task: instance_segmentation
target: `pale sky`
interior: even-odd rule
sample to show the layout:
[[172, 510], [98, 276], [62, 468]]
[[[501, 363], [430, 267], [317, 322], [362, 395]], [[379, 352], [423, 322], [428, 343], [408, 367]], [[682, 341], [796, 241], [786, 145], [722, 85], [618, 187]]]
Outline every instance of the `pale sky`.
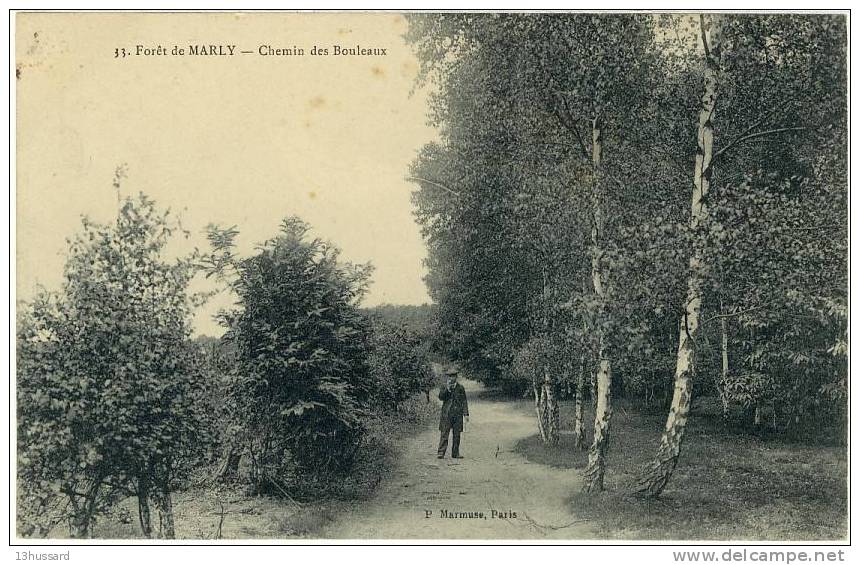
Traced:
[[[397, 14], [260, 14], [18, 14], [16, 31], [17, 91], [17, 298], [29, 299], [38, 283], [52, 290], [60, 285], [67, 239], [80, 229], [80, 215], [107, 222], [116, 211], [116, 197], [111, 184], [116, 166], [127, 163], [128, 175], [121, 188], [125, 195], [143, 191], [160, 205], [181, 212], [182, 224], [193, 233], [191, 244], [207, 248], [203, 230], [207, 224], [238, 225], [242, 250], [275, 234], [282, 217], [296, 214], [312, 225], [315, 233], [342, 248], [344, 259], [375, 264], [374, 282], [365, 304], [392, 303], [418, 304], [430, 301], [423, 283], [425, 249], [412, 215], [407, 168], [419, 147], [437, 135], [426, 123], [426, 93], [412, 91], [418, 63], [402, 38], [407, 23]], [[162, 56], [114, 58], [117, 47], [133, 52], [138, 44], [151, 48], [204, 44], [237, 45], [235, 57]], [[311, 56], [314, 44], [331, 50], [336, 45], [386, 48], [386, 57]], [[197, 333], [221, 334], [210, 315], [231, 300], [225, 296], [206, 307], [194, 320]], [[305, 56], [259, 56], [259, 46], [305, 49]]]

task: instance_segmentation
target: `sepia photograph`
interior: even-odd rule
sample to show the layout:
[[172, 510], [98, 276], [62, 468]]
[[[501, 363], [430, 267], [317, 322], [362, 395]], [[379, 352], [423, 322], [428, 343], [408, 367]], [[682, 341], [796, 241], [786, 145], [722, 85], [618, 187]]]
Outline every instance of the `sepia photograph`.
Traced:
[[11, 180], [10, 493], [10, 544], [70, 543], [101, 544], [404, 543], [408, 544], [849, 543], [849, 11], [17, 11], [10, 11]]

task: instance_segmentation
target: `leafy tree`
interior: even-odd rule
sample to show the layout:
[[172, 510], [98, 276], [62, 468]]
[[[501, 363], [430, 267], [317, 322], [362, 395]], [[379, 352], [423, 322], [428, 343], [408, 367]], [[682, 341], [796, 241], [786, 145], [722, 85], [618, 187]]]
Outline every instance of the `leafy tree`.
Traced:
[[[799, 260], [820, 258], [831, 244], [810, 242], [803, 252], [791, 236], [814, 200], [795, 207], [785, 192], [798, 192], [805, 183], [820, 184], [823, 170], [814, 166], [823, 124], [829, 138], [842, 139], [844, 112], [844, 23], [841, 18], [823, 17], [701, 15], [698, 21], [704, 61], [703, 84], [697, 136], [698, 146], [693, 172], [692, 209], [689, 222], [690, 244], [686, 298], [680, 322], [673, 398], [662, 439], [653, 462], [646, 468], [636, 485], [636, 491], [652, 497], [662, 493], [677, 463], [689, 412], [700, 347], [702, 314], [708, 300], [733, 303], [739, 296], [724, 290], [743, 287], [751, 274], [763, 287], [783, 290], [777, 301], [787, 306], [794, 298], [812, 290], [796, 283], [817, 271]], [[748, 243], [763, 239], [755, 224], [767, 216], [766, 229], [782, 241], [773, 257], [739, 256], [738, 251], [750, 248], [743, 244], [734, 249], [725, 245], [740, 222]], [[770, 278], [765, 273], [776, 273], [781, 253], [787, 249], [797, 262], [782, 272], [785, 278]], [[715, 207], [732, 222], [726, 227], [711, 213], [714, 197], [712, 185], [723, 198]], [[841, 182], [825, 189], [839, 210]], [[723, 374], [727, 373], [727, 341], [724, 325]], [[719, 266], [737, 265], [738, 260], [744, 261], [743, 274]], [[829, 68], [836, 64], [833, 76], [821, 76], [821, 66]], [[721, 122], [715, 118], [718, 105], [728, 118]], [[838, 284], [828, 288], [832, 297], [842, 294]], [[749, 190], [757, 184], [771, 185], [766, 190]], [[802, 301], [805, 309], [815, 308], [814, 301]], [[812, 154], [802, 151], [812, 142]]]
[[551, 375], [567, 375], [568, 366], [568, 352], [564, 344], [545, 336], [535, 337], [519, 348], [511, 364], [510, 370], [513, 375], [526, 382], [532, 387], [539, 434], [544, 443], [551, 446], [558, 445], [560, 438], [560, 414], [557, 399], [561, 396], [562, 380], [558, 378], [552, 379]]
[[438, 312], [435, 304], [407, 305], [383, 304], [363, 309], [371, 318], [380, 320], [394, 326], [402, 326], [409, 334], [418, 338], [424, 346], [426, 354], [438, 355], [439, 351], [438, 334]]
[[[450, 352], [488, 384], [533, 383], [540, 432], [547, 430], [541, 382], [578, 382], [594, 366], [600, 388], [585, 490], [602, 489], [613, 390], [645, 400], [673, 397], [666, 430], [655, 460], [639, 481], [639, 491], [654, 496], [664, 488], [677, 462], [695, 382], [701, 392], [756, 389], [797, 424], [806, 412], [837, 413], [845, 396], [846, 226], [846, 147], [845, 28], [842, 16], [744, 15], [679, 16], [556, 14], [424, 14], [411, 17], [408, 37], [422, 63], [422, 79], [435, 87], [429, 118], [441, 131], [440, 142], [424, 146], [410, 170], [416, 213], [429, 249], [427, 286], [438, 305], [440, 333]], [[566, 349], [568, 358], [553, 375], [541, 373], [555, 347]], [[761, 374], [773, 385], [756, 386]]]
[[[587, 321], [592, 353], [570, 357], [596, 359], [599, 389], [594, 438], [585, 485], [587, 490], [601, 490], [611, 413], [611, 358], [626, 341], [625, 311], [611, 306], [621, 287], [613, 281], [628, 280], [613, 263], [624, 247], [612, 244], [621, 228], [614, 215], [632, 204], [624, 189], [631, 170], [650, 159], [636, 144], [646, 145], [630, 126], [633, 116], [646, 115], [645, 96], [653, 79], [651, 26], [647, 17], [574, 15], [469, 15], [416, 16], [410, 34], [422, 61], [440, 89], [430, 116], [442, 128], [444, 146], [428, 146], [415, 163], [411, 176], [421, 187], [415, 199], [431, 252], [430, 289], [440, 306], [443, 331], [449, 318], [452, 333], [470, 338], [470, 348], [455, 353], [497, 369], [511, 364], [513, 351], [537, 334], [551, 331], [570, 336], [577, 331], [545, 316], [544, 295], [584, 312], [578, 319]], [[588, 279], [591, 289], [584, 292], [583, 281]]]
[[[196, 448], [206, 443], [195, 401], [200, 387], [195, 357], [188, 343], [190, 298], [186, 289], [194, 270], [192, 256], [169, 262], [162, 257], [176, 226], [167, 212], [160, 212], [152, 201], [142, 196], [123, 200], [115, 223], [102, 225], [83, 218], [83, 231], [71, 240], [62, 290], [57, 293], [42, 292], [20, 315], [17, 339], [18, 379], [18, 474], [20, 495], [36, 513], [35, 518], [49, 521], [67, 513], [72, 537], [89, 537], [96, 516], [122, 497], [135, 493], [139, 499], [141, 526], [144, 534], [151, 537], [150, 500], [154, 500], [159, 511], [164, 538], [174, 536], [171, 492], [196, 458]], [[44, 533], [51, 523], [37, 524]]]
[[360, 443], [373, 387], [368, 377], [367, 355], [370, 328], [358, 308], [369, 278], [370, 267], [339, 262], [339, 251], [327, 242], [308, 238], [309, 226], [296, 217], [285, 219], [277, 236], [259, 245], [255, 254], [241, 259], [236, 255], [234, 243], [237, 230], [211, 227], [208, 234], [213, 250], [204, 263], [209, 274], [220, 277], [237, 297], [237, 308], [221, 313], [220, 320], [227, 328], [224, 339], [235, 352], [235, 364], [230, 375], [228, 408], [236, 433], [230, 450], [250, 457], [252, 483], [258, 491], [283, 492], [294, 474], [311, 476], [335, 475], [348, 469]]

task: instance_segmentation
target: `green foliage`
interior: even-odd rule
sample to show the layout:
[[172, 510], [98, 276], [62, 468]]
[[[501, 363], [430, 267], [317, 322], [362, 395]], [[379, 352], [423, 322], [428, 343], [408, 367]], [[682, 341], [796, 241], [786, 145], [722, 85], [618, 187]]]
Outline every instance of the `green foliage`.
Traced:
[[[676, 243], [677, 223], [685, 209], [673, 188], [681, 182], [675, 162], [666, 163], [663, 146], [655, 150], [648, 125], [655, 111], [649, 96], [659, 84], [651, 18], [626, 15], [414, 15], [409, 35], [424, 66], [424, 77], [440, 88], [429, 115], [443, 131], [443, 143], [427, 145], [413, 164], [412, 177], [420, 186], [413, 196], [430, 252], [428, 286], [439, 307], [440, 332], [449, 352], [486, 382], [501, 383], [518, 351], [532, 336], [547, 333], [567, 347], [572, 358], [585, 349], [593, 360], [599, 335], [613, 359], [631, 355], [630, 345], [644, 340], [651, 325], [647, 317], [668, 312], [684, 276], [668, 277], [664, 259], [683, 265], [683, 252]], [[590, 244], [596, 191], [592, 178], [590, 141], [592, 124], [598, 117], [604, 125], [603, 177], [598, 199], [606, 220], [597, 250]], [[594, 255], [603, 275], [604, 296], [598, 299], [592, 290], [591, 272]], [[656, 229], [643, 233], [636, 229], [650, 220]], [[675, 93], [665, 93], [660, 100], [672, 101]]]
[[209, 274], [221, 277], [237, 297], [237, 308], [219, 316], [228, 329], [223, 339], [235, 350], [235, 363], [230, 374], [228, 412], [252, 463], [252, 480], [258, 489], [277, 492], [293, 472], [314, 475], [339, 474], [348, 469], [360, 443], [372, 390], [367, 365], [369, 326], [356, 305], [366, 290], [370, 266], [339, 263], [337, 249], [322, 240], [307, 238], [309, 226], [294, 216], [283, 221], [279, 235], [259, 245], [255, 253], [247, 258], [236, 257], [233, 243], [237, 230], [210, 228], [209, 238], [214, 252], [204, 260]]
[[827, 16], [796, 17], [792, 16], [731, 17], [727, 32], [732, 42], [732, 55], [726, 63], [726, 74], [745, 78], [726, 82], [726, 125], [722, 128], [715, 198], [705, 244], [715, 257], [709, 272], [711, 308], [727, 319], [733, 375], [751, 375], [744, 389], [757, 390], [762, 377], [769, 383], [769, 401], [780, 414], [781, 427], [789, 428], [814, 417], [844, 418], [846, 361], [838, 344], [845, 343], [847, 294], [847, 184], [845, 160], [847, 144], [846, 52], [844, 19]]
[[551, 339], [546, 336], [540, 336], [531, 339], [518, 349], [513, 359], [509, 370], [512, 377], [523, 382], [525, 387], [531, 387], [533, 383], [542, 383], [546, 374], [550, 377], [555, 385], [567, 386], [571, 384], [572, 375], [570, 353], [564, 343]]
[[435, 381], [428, 357], [428, 343], [404, 326], [393, 325], [378, 318], [373, 322], [373, 331], [368, 358], [369, 378], [376, 389], [374, 393], [377, 410], [397, 410], [404, 402], [420, 392], [429, 392]]
[[73, 535], [87, 535], [95, 516], [112, 505], [120, 497], [133, 493], [141, 480], [153, 483], [158, 492], [168, 493], [196, 459], [198, 449], [206, 443], [196, 402], [200, 387], [197, 359], [188, 341], [190, 298], [185, 290], [194, 271], [192, 257], [168, 263], [161, 257], [175, 227], [168, 214], [159, 212], [153, 202], [142, 196], [124, 201], [115, 223], [103, 225], [83, 219], [83, 231], [71, 240], [62, 291], [55, 294], [45, 292], [20, 309], [17, 337], [18, 464], [19, 498], [25, 501], [20, 528], [27, 533], [44, 533], [62, 514], [69, 513]]
[[197, 401], [199, 410], [202, 414], [202, 425], [210, 436], [210, 442], [204, 455], [207, 463], [211, 464], [217, 461], [232, 437], [236, 436], [239, 431], [234, 422], [231, 422], [230, 413], [224, 409], [231, 403], [230, 392], [231, 375], [236, 363], [236, 353], [231, 343], [221, 339], [209, 336], [197, 336], [192, 342], [199, 360], [198, 367], [203, 385]]
[[443, 362], [444, 358], [441, 354], [442, 347], [439, 337], [438, 309], [435, 304], [405, 305], [383, 304], [363, 309], [372, 319], [379, 319], [392, 325], [401, 326], [412, 335], [420, 339], [425, 346], [427, 354], [436, 361]]
[[[514, 382], [543, 362], [537, 342], [549, 338], [575, 365], [582, 351], [592, 364], [598, 341], [602, 341], [625, 395], [649, 404], [670, 392], [692, 248], [702, 250], [703, 324], [697, 343], [696, 391], [715, 395], [722, 370], [720, 319], [727, 323], [731, 375], [768, 375], [786, 423], [815, 413], [843, 417], [846, 396], [847, 216], [847, 98], [845, 17], [817, 15], [726, 15], [717, 120], [714, 133], [715, 165], [706, 223], [690, 230], [690, 196], [703, 71], [699, 21], [686, 15], [499, 14], [418, 14], [410, 16], [408, 38], [421, 62], [421, 80], [435, 86], [428, 118], [441, 130], [440, 142], [425, 145], [410, 169], [417, 218], [429, 249], [427, 285], [437, 305], [441, 347], [481, 380], [491, 384]], [[597, 192], [591, 180], [592, 126], [598, 117], [603, 128], [602, 181]], [[596, 247], [590, 242], [596, 193], [605, 219]], [[591, 289], [592, 258], [604, 276], [602, 299]]]
[[403, 326], [412, 333], [423, 336], [431, 336], [435, 329], [435, 309], [433, 304], [410, 305], [380, 304], [376, 306], [363, 309], [369, 316], [380, 319], [391, 324]]

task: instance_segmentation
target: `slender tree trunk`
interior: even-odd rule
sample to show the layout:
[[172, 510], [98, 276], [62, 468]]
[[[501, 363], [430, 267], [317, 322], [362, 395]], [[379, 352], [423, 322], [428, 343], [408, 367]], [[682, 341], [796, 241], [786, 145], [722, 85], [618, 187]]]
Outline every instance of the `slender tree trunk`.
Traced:
[[85, 510], [81, 508], [76, 508], [73, 504], [73, 510], [70, 517], [69, 526], [69, 533], [71, 538], [78, 539], [86, 539], [90, 537], [90, 519]]
[[[599, 320], [596, 327], [598, 340], [598, 365], [596, 383], [597, 390], [593, 440], [589, 452], [589, 461], [584, 473], [583, 492], [603, 491], [603, 482], [605, 471], [605, 458], [608, 444], [612, 412], [611, 401], [611, 363], [608, 357], [601, 324]], [[601, 237], [604, 225], [602, 205], [602, 126], [600, 118], [596, 117], [592, 122], [592, 161], [593, 171], [592, 204], [593, 222], [591, 235], [592, 241], [592, 280], [594, 292], [603, 315], [606, 299], [603, 284], [603, 276]]]
[[559, 424], [560, 417], [558, 401], [549, 374], [545, 371], [542, 395], [543, 401], [544, 431], [545, 429], [545, 443], [552, 446], [557, 445], [560, 437]]
[[69, 494], [72, 510], [69, 523], [70, 529], [70, 537], [77, 539], [89, 539], [92, 535], [93, 516], [96, 508], [96, 502], [102, 482], [101, 477], [91, 483], [87, 488], [83, 496], [73, 492]]
[[590, 399], [592, 410], [596, 412], [597, 402], [597, 383], [596, 370], [592, 369], [589, 373], [589, 391]]
[[559, 400], [557, 391], [551, 389], [552, 401], [550, 405], [551, 407], [550, 413], [551, 435], [551, 445], [557, 445], [560, 440], [560, 411]]
[[583, 420], [583, 397], [585, 385], [585, 370], [586, 372], [585, 356], [581, 354], [580, 365], [580, 370], [577, 377], [575, 402], [574, 423], [575, 449], [584, 449], [585, 445], [585, 438]]
[[172, 498], [168, 485], [162, 485], [161, 490], [158, 495], [158, 499], [157, 503], [159, 515], [159, 525], [160, 537], [163, 539], [175, 539], [175, 525]]
[[719, 386], [719, 391], [722, 404], [723, 414], [724, 419], [728, 417], [729, 408], [728, 397], [725, 391], [729, 373], [728, 331], [727, 326], [727, 322], [725, 318], [721, 318], [721, 345], [722, 361], [721, 376]]
[[[545, 445], [556, 445], [559, 440], [559, 415], [558, 402], [548, 365], [549, 359], [543, 359], [543, 379], [541, 385], [541, 398], [539, 415], [541, 419], [542, 437]], [[549, 307], [551, 296], [547, 271], [544, 267], [542, 271], [543, 288], [542, 297], [543, 323], [543, 338], [549, 341], [551, 332], [551, 325], [549, 315]]]
[[139, 519], [143, 535], [147, 538], [152, 538], [152, 525], [150, 503], [150, 491], [149, 480], [144, 477], [138, 477], [138, 494], [137, 492], [139, 515]]
[[88, 539], [90, 536], [90, 526], [89, 519], [75, 513], [71, 518], [70, 523], [70, 537], [76, 539]]
[[[655, 459], [648, 465], [636, 484], [635, 491], [645, 496], [656, 497], [662, 492], [676, 467], [691, 405], [693, 378], [696, 368], [696, 340], [699, 335], [699, 321], [702, 299], [701, 288], [706, 259], [701, 243], [696, 242], [689, 262], [687, 293], [684, 309], [684, 314], [679, 323], [679, 336], [672, 402], [665, 427]], [[703, 92], [699, 117], [690, 224], [692, 235], [696, 238], [708, 216], [707, 201], [712, 173], [713, 141], [713, 119], [717, 99], [721, 52], [722, 15], [717, 14], [699, 15], [706, 60]], [[706, 16], [710, 23], [706, 24]]]
[[[589, 452], [588, 464], [584, 473], [583, 492], [603, 491], [603, 483], [605, 472], [605, 462], [609, 436], [612, 411], [610, 391], [611, 383], [611, 366], [609, 360], [601, 358], [597, 372], [597, 404], [594, 422], [594, 436]], [[603, 352], [601, 347], [601, 357]]]
[[238, 475], [238, 469], [242, 454], [241, 448], [231, 441], [228, 445], [225, 446], [221, 461], [215, 473], [215, 480], [223, 481], [234, 478]]
[[544, 425], [543, 394], [543, 390], [542, 387], [538, 387], [536, 380], [533, 380], [533, 388], [535, 408], [539, 434], [542, 442], [546, 444], [547, 440], [546, 431]]

